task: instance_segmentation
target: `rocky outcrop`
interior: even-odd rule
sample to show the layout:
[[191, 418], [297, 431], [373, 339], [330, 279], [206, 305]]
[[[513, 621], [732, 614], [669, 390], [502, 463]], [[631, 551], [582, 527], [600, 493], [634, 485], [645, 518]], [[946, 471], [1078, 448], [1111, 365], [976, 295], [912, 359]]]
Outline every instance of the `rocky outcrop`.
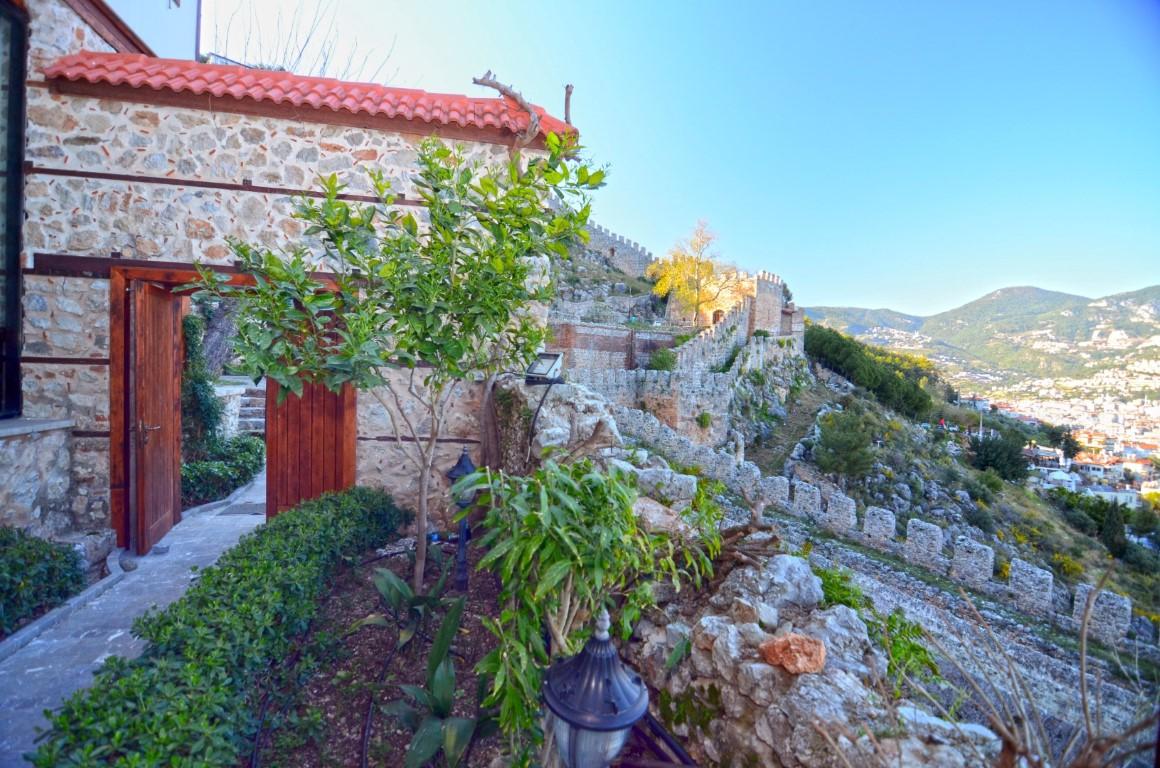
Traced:
[[[628, 653], [633, 664], [661, 694], [656, 704], [659, 717], [679, 736], [700, 764], [722, 763], [829, 768], [847, 764], [862, 765], [870, 745], [843, 736], [866, 728], [877, 734], [881, 753], [907, 755], [906, 765], [967, 765], [976, 752], [993, 757], [999, 746], [993, 734], [978, 725], [963, 729], [910, 705], [912, 727], [899, 729], [897, 716], [883, 706], [875, 681], [885, 675], [885, 657], [871, 644], [865, 624], [854, 610], [844, 606], [821, 608], [822, 584], [803, 558], [778, 554], [760, 566], [733, 569], [707, 601], [700, 595], [685, 605], [672, 603], [640, 623]], [[667, 663], [684, 646], [689, 657], [674, 666]]]
[[514, 472], [522, 472], [546, 455], [565, 455], [574, 458], [595, 455], [603, 449], [621, 445], [621, 433], [605, 399], [595, 392], [575, 384], [558, 384], [550, 386], [528, 386], [521, 377], [510, 375], [497, 379], [494, 395], [504, 468]]

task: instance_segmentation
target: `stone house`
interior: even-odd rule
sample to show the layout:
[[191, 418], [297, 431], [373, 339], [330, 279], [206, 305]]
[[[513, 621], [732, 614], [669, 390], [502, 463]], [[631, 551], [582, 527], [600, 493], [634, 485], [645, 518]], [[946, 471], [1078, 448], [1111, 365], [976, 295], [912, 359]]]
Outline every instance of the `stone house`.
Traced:
[[[6, 97], [4, 237], [0, 375], [0, 523], [59, 538], [85, 531], [113, 531], [119, 545], [146, 551], [158, 532], [177, 521], [179, 430], [154, 429], [147, 411], [177, 409], [175, 387], [156, 390], [153, 383], [177, 381], [180, 365], [180, 297], [171, 289], [189, 279], [195, 260], [231, 271], [227, 236], [280, 249], [301, 241], [302, 225], [291, 217], [292, 200], [311, 191], [319, 176], [337, 173], [350, 200], [371, 200], [363, 165], [380, 168], [391, 179], [400, 206], [421, 206], [410, 181], [419, 141], [432, 134], [462, 144], [468, 154], [485, 162], [503, 162], [530, 118], [514, 102], [500, 98], [476, 98], [156, 57], [102, 0], [1, 0]], [[387, 485], [406, 503], [416, 484], [377, 400], [362, 394], [346, 398], [339, 440], [357, 482]], [[463, 386], [439, 465], [452, 466], [461, 449], [478, 444], [479, 387]], [[572, 128], [540, 110], [542, 133], [562, 132]]]

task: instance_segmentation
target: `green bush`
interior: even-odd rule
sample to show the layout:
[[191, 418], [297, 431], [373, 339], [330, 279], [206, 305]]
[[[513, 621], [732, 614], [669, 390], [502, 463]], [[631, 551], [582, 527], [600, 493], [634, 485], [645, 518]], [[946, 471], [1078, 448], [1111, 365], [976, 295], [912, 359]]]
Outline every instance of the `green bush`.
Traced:
[[79, 556], [73, 548], [35, 537], [22, 530], [0, 527], [0, 634], [8, 634], [14, 631], [22, 620], [56, 606], [77, 592], [83, 585], [83, 574]]
[[981, 506], [973, 508], [968, 508], [964, 515], [966, 522], [978, 528], [987, 534], [992, 534], [996, 531], [994, 518], [990, 511]]
[[204, 354], [203, 346], [206, 323], [201, 315], [195, 312], [183, 317], [184, 366], [181, 389], [182, 455], [186, 461], [205, 459], [219, 436], [224, 407], [216, 395], [213, 380], [210, 376]]
[[712, 423], [712, 416], [707, 412], [702, 412], [696, 417], [696, 421], [699, 427], [703, 429], [708, 429]]
[[941, 682], [942, 678], [933, 654], [924, 643], [925, 635], [921, 625], [907, 619], [900, 607], [886, 615], [875, 612], [873, 621], [867, 622], [870, 639], [886, 651], [888, 658], [887, 678], [891, 686], [891, 692], [896, 700], [901, 697], [909, 681], [922, 682]]
[[1027, 461], [1023, 454], [1023, 441], [1021, 437], [1013, 433], [994, 438], [981, 438], [974, 436], [969, 438], [971, 453], [971, 464], [979, 470], [993, 470], [997, 475], [1006, 480], [1022, 480], [1027, 474]]
[[677, 363], [677, 356], [671, 349], [665, 348], [654, 351], [650, 357], [646, 367], [650, 370], [667, 371], [671, 371], [675, 370]]
[[772, 336], [771, 331], [764, 329], [755, 329], [752, 335], [755, 338], [768, 338]]
[[812, 567], [813, 573], [821, 579], [823, 595], [823, 608], [827, 608], [837, 605], [845, 605], [857, 611], [870, 607], [871, 603], [860, 588], [852, 582], [851, 572], [839, 567], [830, 568]]
[[215, 440], [208, 449], [206, 459], [184, 463], [181, 470], [183, 507], [189, 507], [223, 498], [251, 480], [263, 467], [265, 460], [265, 447], [262, 439], [249, 435], [239, 435], [226, 440]]
[[28, 758], [39, 768], [120, 766], [187, 766], [235, 768], [255, 735], [259, 706], [276, 666], [287, 657], [295, 640], [306, 631], [332, 575], [339, 565], [393, 535], [407, 517], [383, 492], [358, 488], [339, 494], [328, 494], [281, 514], [240, 541], [202, 574], [181, 599], [161, 611], [148, 612], [134, 623], [134, 632], [149, 643], [140, 658], [130, 661], [113, 657], [97, 672], [92, 688], [75, 693], [50, 719], [51, 728], [39, 749]]

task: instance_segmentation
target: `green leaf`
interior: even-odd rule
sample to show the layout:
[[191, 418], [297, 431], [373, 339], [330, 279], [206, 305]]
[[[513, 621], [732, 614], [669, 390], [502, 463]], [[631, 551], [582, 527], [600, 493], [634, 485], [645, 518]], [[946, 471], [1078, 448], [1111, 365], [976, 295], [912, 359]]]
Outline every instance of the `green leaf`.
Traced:
[[568, 560], [562, 560], [554, 563], [547, 568], [535, 590], [535, 599], [540, 600], [563, 580], [573, 568], [573, 564]]
[[450, 714], [453, 703], [455, 690], [455, 680], [454, 667], [449, 659], [445, 659], [436, 669], [432, 678], [430, 686], [431, 708], [434, 715], [441, 717], [446, 717]]
[[393, 625], [384, 614], [371, 614], [366, 617], [357, 621], [349, 628], [348, 633], [353, 633], [366, 626], [375, 626], [388, 627]]
[[413, 732], [418, 728], [420, 722], [419, 717], [419, 711], [402, 700], [393, 700], [382, 705], [380, 709], [384, 714], [397, 719], [406, 727]]
[[460, 717], [452, 717], [444, 720], [442, 728], [443, 740], [442, 744], [444, 756], [449, 768], [456, 768], [466, 752], [471, 742], [476, 725], [476, 720]]
[[408, 605], [414, 594], [410, 586], [396, 574], [387, 569], [377, 569], [374, 574], [373, 579], [376, 588], [389, 605], [397, 611], [402, 611]]
[[442, 746], [442, 722], [439, 718], [426, 717], [416, 730], [405, 757], [404, 768], [420, 768], [433, 759]]
[[412, 685], [400, 685], [400, 689], [418, 703], [421, 704], [429, 709], [433, 709], [433, 700], [431, 694], [425, 689], [421, 687]]
[[452, 602], [433, 640], [428, 656], [427, 678], [430, 685], [438, 667], [446, 658], [455, 635], [459, 628], [461, 615], [465, 605], [465, 598], [461, 597]]

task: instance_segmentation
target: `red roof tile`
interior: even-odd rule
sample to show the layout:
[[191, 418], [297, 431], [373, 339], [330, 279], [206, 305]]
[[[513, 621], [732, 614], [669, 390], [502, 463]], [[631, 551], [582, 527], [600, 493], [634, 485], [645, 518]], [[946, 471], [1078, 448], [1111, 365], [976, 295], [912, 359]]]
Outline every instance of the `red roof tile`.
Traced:
[[[422, 122], [433, 125], [448, 125], [519, 132], [527, 128], [529, 117], [513, 100], [505, 98], [483, 98], [385, 86], [234, 66], [155, 58], [137, 54], [82, 52], [61, 58], [44, 70], [47, 78], [179, 93], [188, 93], [314, 108]], [[574, 128], [537, 107], [542, 134], [575, 132]]]

